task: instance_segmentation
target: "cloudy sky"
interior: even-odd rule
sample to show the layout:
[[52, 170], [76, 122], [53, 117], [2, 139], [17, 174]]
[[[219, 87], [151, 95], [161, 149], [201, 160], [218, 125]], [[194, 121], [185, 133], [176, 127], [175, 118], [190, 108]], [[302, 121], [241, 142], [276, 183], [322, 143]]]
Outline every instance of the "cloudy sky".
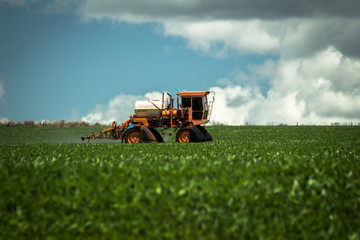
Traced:
[[305, 0], [301, 1], [283, 0], [152, 0], [79, 0], [75, 1], [65, 0], [0, 0], [0, 120], [22, 121], [31, 119], [37, 121], [62, 119], [98, 122], [125, 121], [133, 111], [134, 101], [158, 97], [160, 92], [166, 91], [175, 95], [178, 90], [213, 90], [216, 96], [213, 117], [213, 121], [228, 124], [320, 124], [360, 122], [360, 0]]

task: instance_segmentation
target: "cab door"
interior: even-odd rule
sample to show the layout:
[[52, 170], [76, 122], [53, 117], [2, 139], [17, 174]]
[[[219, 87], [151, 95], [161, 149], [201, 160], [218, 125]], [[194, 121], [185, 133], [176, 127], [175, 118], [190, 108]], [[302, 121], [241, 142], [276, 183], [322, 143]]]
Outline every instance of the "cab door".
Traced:
[[202, 97], [193, 97], [192, 100], [192, 119], [195, 120], [202, 120], [203, 118], [203, 104]]

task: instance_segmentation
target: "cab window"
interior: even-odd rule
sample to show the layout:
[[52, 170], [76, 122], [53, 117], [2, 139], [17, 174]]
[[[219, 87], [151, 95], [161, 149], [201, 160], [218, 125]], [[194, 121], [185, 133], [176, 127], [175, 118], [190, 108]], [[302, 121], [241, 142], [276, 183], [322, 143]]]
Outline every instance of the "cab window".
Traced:
[[193, 100], [193, 110], [203, 110], [202, 98], [200, 97], [194, 97]]
[[183, 108], [190, 107], [191, 107], [191, 98], [182, 98], [182, 106]]
[[200, 97], [194, 97], [192, 100], [193, 107], [192, 108], [193, 112], [192, 113], [192, 117], [194, 120], [198, 120], [202, 119], [203, 115], [203, 107], [202, 98]]

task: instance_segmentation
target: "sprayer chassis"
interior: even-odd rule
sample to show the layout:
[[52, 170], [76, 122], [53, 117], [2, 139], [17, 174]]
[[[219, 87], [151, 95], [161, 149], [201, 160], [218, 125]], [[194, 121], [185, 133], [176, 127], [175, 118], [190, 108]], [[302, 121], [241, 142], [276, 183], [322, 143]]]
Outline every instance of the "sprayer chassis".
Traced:
[[[119, 127], [114, 121], [110, 127], [102, 130], [82, 138], [82, 140], [89, 139], [106, 139], [121, 140], [127, 143], [148, 142], [163, 142], [161, 135], [157, 129], [160, 128], [167, 129], [172, 128], [176, 133], [176, 142], [197, 142], [212, 141], [212, 137], [202, 125], [208, 123], [211, 115], [214, 98], [208, 104], [207, 95], [211, 92], [207, 91], [194, 91], [190, 92], [186, 91], [178, 92], [177, 100], [174, 100], [168, 93], [170, 100], [164, 101], [164, 95], [163, 93], [161, 108], [154, 105], [160, 112], [159, 116], [148, 116], [144, 117], [130, 116], [129, 120], [125, 121]], [[174, 102], [178, 106], [174, 108]]]

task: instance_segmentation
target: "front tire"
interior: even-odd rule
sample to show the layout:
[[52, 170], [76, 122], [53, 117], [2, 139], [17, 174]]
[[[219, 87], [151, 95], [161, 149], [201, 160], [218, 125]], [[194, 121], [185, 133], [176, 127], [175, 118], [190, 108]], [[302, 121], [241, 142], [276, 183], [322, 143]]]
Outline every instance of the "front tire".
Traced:
[[139, 143], [141, 139], [140, 128], [133, 128], [129, 130], [128, 130], [125, 135], [125, 142], [128, 143], [132, 144], [133, 143]]
[[190, 129], [184, 128], [186, 129], [180, 129], [177, 133], [176, 137], [176, 141], [182, 143], [186, 143], [190, 142]]

